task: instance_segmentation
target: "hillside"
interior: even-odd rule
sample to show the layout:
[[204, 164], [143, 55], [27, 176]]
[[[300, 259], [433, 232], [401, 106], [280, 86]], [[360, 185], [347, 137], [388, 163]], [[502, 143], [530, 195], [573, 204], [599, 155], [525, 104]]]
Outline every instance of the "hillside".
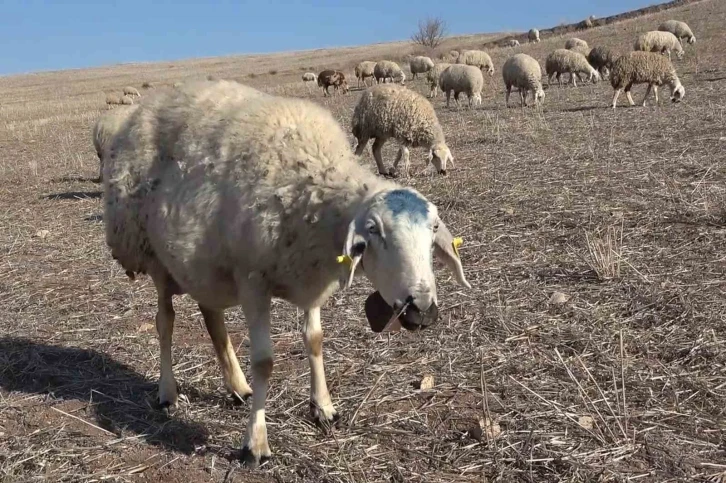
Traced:
[[[327, 381], [342, 421], [332, 434], [324, 434], [308, 419], [309, 369], [301, 334], [302, 313], [286, 302], [273, 302], [274, 371], [266, 409], [272, 460], [254, 473], [240, 466], [237, 459], [249, 412], [249, 402], [236, 407], [228, 396], [196, 303], [186, 296], [175, 299], [174, 368], [186, 401], [168, 415], [155, 407], [160, 350], [154, 327], [157, 297], [147, 276], [130, 283], [105, 246], [98, 167], [89, 132], [109, 93], [147, 81], [160, 86], [209, 75], [238, 80], [272, 93], [308, 98], [328, 108], [346, 129], [361, 90], [326, 98], [300, 81], [303, 71], [339, 66], [351, 74], [356, 61], [413, 52], [412, 45], [385, 44], [347, 49], [105, 67], [0, 78], [0, 341], [0, 481], [186, 481], [289, 482], [408, 481], [647, 482], [724, 481], [726, 456], [723, 431], [726, 426], [726, 210], [726, 70], [725, 1], [703, 0], [562, 35], [550, 32], [540, 43], [511, 48], [488, 47], [497, 71], [486, 83], [481, 107], [447, 110], [444, 97], [432, 99], [456, 162], [446, 177], [433, 174], [422, 149], [411, 149], [412, 176], [397, 181], [415, 187], [436, 204], [450, 231], [464, 238], [461, 255], [472, 290], [459, 289], [445, 270], [437, 268], [441, 321], [421, 333], [373, 334], [362, 310], [371, 285], [364, 280], [335, 295], [322, 310]], [[684, 102], [671, 104], [664, 85], [658, 107], [651, 97], [647, 106], [609, 108], [613, 92], [608, 81], [576, 87], [548, 86], [543, 108], [505, 109], [501, 65], [514, 52], [526, 52], [540, 61], [571, 36], [626, 52], [637, 35], [672, 17], [689, 23], [698, 39], [674, 65], [686, 90]], [[226, 323], [246, 375], [250, 376], [247, 328], [239, 308], [226, 311]], [[443, 49], [499, 43], [507, 34], [450, 39]], [[425, 374], [434, 375], [434, 389], [424, 392], [416, 386]], [[390, 141], [383, 158], [391, 164], [398, 146]], [[422, 79], [407, 83], [412, 90], [429, 92]], [[634, 100], [640, 103], [646, 88], [634, 86]], [[369, 151], [360, 162], [375, 170]], [[480, 419], [495, 422], [477, 431]]]

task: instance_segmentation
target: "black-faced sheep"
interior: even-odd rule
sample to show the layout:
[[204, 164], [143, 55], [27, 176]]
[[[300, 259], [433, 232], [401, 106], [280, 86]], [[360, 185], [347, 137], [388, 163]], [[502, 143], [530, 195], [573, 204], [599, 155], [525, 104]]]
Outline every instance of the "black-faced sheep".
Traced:
[[[442, 259], [461, 285], [468, 287], [454, 239], [432, 204], [416, 191], [379, 178], [359, 165], [342, 130], [329, 111], [310, 101], [266, 95], [235, 82], [197, 83], [147, 96], [111, 145], [112, 156], [105, 167], [104, 184], [106, 239], [112, 255], [129, 274], [149, 273], [158, 295], [157, 327], [161, 352], [160, 404], [169, 405], [177, 402], [178, 391], [172, 368], [173, 296], [186, 293], [197, 301], [218, 358], [227, 388], [238, 397], [253, 395], [242, 453], [243, 462], [254, 467], [270, 455], [264, 406], [274, 362], [270, 334], [272, 298], [282, 298], [304, 310], [303, 336], [311, 373], [311, 410], [316, 420], [329, 425], [338, 417], [327, 388], [323, 365], [320, 308], [337, 288], [349, 286], [361, 265], [376, 291], [365, 304], [371, 326], [380, 328], [397, 316], [404, 329], [417, 330], [434, 323], [439, 313], [433, 262], [434, 255]], [[224, 324], [224, 309], [241, 304], [249, 329], [252, 388], [247, 384]]]
[[[374, 139], [372, 150], [380, 174], [387, 175], [395, 174], [399, 162], [403, 159], [405, 172], [408, 173], [409, 155], [409, 148], [422, 147], [429, 149], [429, 159], [439, 173], [446, 174], [447, 162], [453, 162], [453, 157], [445, 142], [445, 138], [434, 109], [430, 102], [420, 94], [404, 87], [391, 84], [382, 84], [368, 89], [364, 92], [354, 110], [352, 120], [352, 133], [357, 140], [356, 155], [362, 155], [370, 139]], [[385, 142], [391, 138], [398, 140], [401, 145], [392, 170], [386, 170], [382, 159], [381, 150]]]

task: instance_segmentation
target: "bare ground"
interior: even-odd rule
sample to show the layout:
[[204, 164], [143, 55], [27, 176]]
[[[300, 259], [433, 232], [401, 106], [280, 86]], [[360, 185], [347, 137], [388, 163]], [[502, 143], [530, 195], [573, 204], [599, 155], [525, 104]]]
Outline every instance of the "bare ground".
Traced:
[[[195, 305], [186, 296], [176, 301], [175, 370], [188, 400], [169, 416], [155, 408], [158, 349], [154, 326], [155, 296], [149, 278], [130, 282], [110, 257], [104, 242], [96, 159], [90, 140], [90, 126], [103, 107], [104, 92], [150, 80], [159, 85], [209, 74], [241, 80], [275, 93], [313, 98], [327, 106], [346, 127], [359, 93], [325, 99], [298, 81], [303, 68], [336, 65], [347, 67], [382, 50], [360, 50], [131, 66], [0, 78], [0, 318], [0, 481], [553, 481], [723, 481], [726, 470], [725, 224], [726, 176], [726, 38], [723, 34], [726, 1], [706, 0], [679, 8], [577, 33], [591, 44], [628, 49], [637, 33], [655, 28], [663, 18], [681, 18], [693, 27], [699, 40], [676, 65], [687, 92], [684, 103], [671, 105], [664, 87], [660, 106], [607, 109], [613, 91], [608, 84], [548, 89], [544, 109], [505, 109], [499, 70], [486, 90], [483, 105], [473, 111], [446, 109], [442, 97], [434, 101], [457, 164], [447, 177], [432, 176], [421, 151], [412, 152], [413, 176], [400, 181], [414, 186], [436, 203], [450, 228], [466, 240], [461, 252], [473, 290], [460, 290], [442, 269], [439, 280], [442, 321], [428, 332], [375, 335], [368, 329], [362, 309], [370, 287], [365, 282], [333, 297], [323, 311], [326, 367], [333, 399], [344, 419], [331, 434], [324, 434], [307, 419], [309, 371], [300, 334], [301, 314], [285, 302], [273, 304], [276, 362], [267, 409], [272, 460], [255, 473], [238, 466], [237, 457], [249, 406], [235, 406], [225, 393], [212, 349]], [[226, 321], [245, 366], [248, 340], [241, 310], [229, 310]], [[565, 41], [560, 36], [519, 48], [541, 60]], [[513, 49], [491, 50], [498, 68]], [[416, 389], [425, 374], [435, 377], [432, 390]], [[638, 102], [645, 91], [641, 85], [633, 95]], [[375, 166], [369, 154], [360, 162]], [[424, 93], [422, 81], [411, 86]]]

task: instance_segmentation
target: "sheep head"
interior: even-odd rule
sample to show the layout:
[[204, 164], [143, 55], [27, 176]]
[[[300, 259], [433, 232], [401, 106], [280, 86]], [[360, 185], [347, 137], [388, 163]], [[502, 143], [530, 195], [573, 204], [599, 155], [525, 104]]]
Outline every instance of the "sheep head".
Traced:
[[678, 83], [678, 84], [672, 87], [672, 91], [671, 100], [674, 103], [680, 102], [684, 97], [685, 95], [685, 90], [682, 84]]
[[546, 95], [544, 90], [542, 86], [541, 85], [536, 88], [535, 93], [535, 105], [539, 104], [543, 102], [544, 102]]
[[453, 272], [460, 286], [471, 287], [465, 278], [457, 247], [461, 240], [455, 240], [444, 223], [439, 219], [437, 208], [416, 191], [409, 188], [399, 188], [380, 192], [366, 202], [349, 225], [342, 259], [348, 264], [347, 285], [351, 283], [359, 263], [376, 290], [366, 301], [366, 314], [373, 331], [381, 331], [389, 321], [397, 317], [402, 326], [409, 330], [418, 330], [433, 324], [438, 318], [437, 294], [433, 266], [434, 254]]
[[441, 142], [433, 145], [429, 153], [429, 161], [432, 163], [439, 174], [446, 175], [447, 164], [450, 160], [453, 165], [453, 156], [445, 143]]

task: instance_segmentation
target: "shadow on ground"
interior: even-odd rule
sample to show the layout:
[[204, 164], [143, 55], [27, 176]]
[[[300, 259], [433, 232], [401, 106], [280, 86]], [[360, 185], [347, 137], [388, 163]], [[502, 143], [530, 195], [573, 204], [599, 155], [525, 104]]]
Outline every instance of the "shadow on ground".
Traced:
[[144, 440], [151, 444], [187, 454], [194, 453], [195, 447], [206, 443], [208, 435], [203, 426], [168, 416], [152, 406], [156, 396], [156, 383], [147, 379], [132, 369], [94, 350], [44, 344], [23, 338], [1, 337], [0, 342], [0, 387], [6, 390], [31, 394], [47, 394], [55, 398], [65, 400], [94, 401], [93, 407], [94, 415], [99, 426], [120, 436], [122, 431], [145, 435]]
[[69, 192], [65, 192], [45, 195], [41, 197], [42, 199], [55, 200], [72, 200], [95, 199], [99, 199], [103, 196], [101, 191], [71, 191]]

